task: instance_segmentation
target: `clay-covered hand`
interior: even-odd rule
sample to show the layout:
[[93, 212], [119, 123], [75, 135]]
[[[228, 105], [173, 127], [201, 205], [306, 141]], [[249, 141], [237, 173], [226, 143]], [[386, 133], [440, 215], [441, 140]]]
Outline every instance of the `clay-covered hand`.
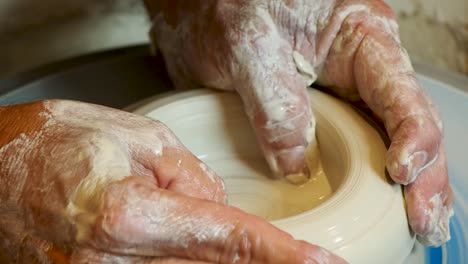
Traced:
[[323, 258], [339, 260], [321, 248], [296, 240], [261, 219], [225, 205], [226, 197], [222, 180], [184, 147], [168, 128], [161, 123], [144, 117], [100, 106], [70, 101], [55, 100], [0, 108], [0, 252], [5, 253], [12, 263], [44, 263], [66, 261], [68, 257], [75, 263], [171, 263], [308, 263], [317, 263]]
[[311, 112], [306, 86], [314, 82], [329, 87], [338, 95], [349, 100], [363, 100], [384, 123], [391, 141], [387, 156], [387, 168], [391, 176], [396, 182], [406, 185], [405, 192], [410, 226], [425, 245], [440, 245], [449, 239], [449, 220], [452, 214], [452, 194], [449, 186], [444, 148], [442, 142], [442, 124], [436, 109], [420, 85], [408, 57], [399, 40], [397, 23], [389, 7], [379, 0], [342, 0], [330, 1], [308, 0], [175, 1], [145, 0], [153, 21], [151, 34], [153, 42], [164, 58], [169, 73], [176, 87], [187, 88], [202, 86], [237, 91], [240, 95], [270, 167], [276, 175], [284, 176], [292, 181], [300, 180], [308, 173], [304, 158], [306, 146], [315, 144], [315, 122]]

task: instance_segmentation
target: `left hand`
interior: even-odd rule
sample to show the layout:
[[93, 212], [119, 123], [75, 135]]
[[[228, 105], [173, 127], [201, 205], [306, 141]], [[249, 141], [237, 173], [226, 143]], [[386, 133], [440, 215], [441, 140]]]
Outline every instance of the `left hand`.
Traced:
[[144, 263], [180, 263], [195, 264], [206, 263], [299, 264], [315, 262], [345, 263], [342, 259], [317, 246], [298, 240], [264, 220], [227, 205], [223, 181], [188, 150], [164, 124], [144, 117], [96, 105], [63, 100], [52, 100], [16, 106], [0, 107], [0, 251], [4, 251], [10, 263]]
[[452, 214], [452, 194], [448, 181], [446, 160], [442, 139], [442, 125], [437, 110], [418, 82], [406, 52], [400, 42], [395, 18], [389, 7], [381, 0], [348, 0], [326, 1], [311, 0], [207, 1], [181, 1], [145, 0], [154, 22], [152, 33], [153, 41], [164, 57], [168, 71], [176, 87], [183, 88], [202, 86], [235, 91], [239, 93], [256, 132], [266, 158], [273, 172], [281, 176], [307, 174], [304, 157], [306, 146], [313, 141], [315, 126], [305, 83], [297, 69], [298, 61], [293, 57], [299, 54], [312, 66], [311, 71], [301, 70], [312, 78], [313, 71], [317, 72], [319, 84], [329, 87], [341, 97], [353, 100], [362, 99], [383, 122], [392, 142], [387, 155], [387, 168], [393, 180], [404, 185], [410, 226], [424, 244], [434, 246], [440, 245], [449, 239], [449, 220]]

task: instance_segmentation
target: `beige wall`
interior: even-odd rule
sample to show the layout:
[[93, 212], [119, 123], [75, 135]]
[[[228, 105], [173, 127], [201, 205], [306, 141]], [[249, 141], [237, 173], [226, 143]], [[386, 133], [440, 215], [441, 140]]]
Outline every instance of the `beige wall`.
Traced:
[[[45, 63], [88, 52], [128, 45], [147, 42], [147, 32], [150, 25], [140, 0], [40, 0], [0, 0], [0, 78], [16, 72], [31, 68]], [[398, 15], [402, 40], [414, 60], [436, 65], [443, 68], [468, 74], [468, 0], [387, 0]]]
[[468, 75], [468, 0], [385, 0], [391, 6], [398, 16], [402, 41], [414, 60], [436, 65], [443, 68], [464, 73]]

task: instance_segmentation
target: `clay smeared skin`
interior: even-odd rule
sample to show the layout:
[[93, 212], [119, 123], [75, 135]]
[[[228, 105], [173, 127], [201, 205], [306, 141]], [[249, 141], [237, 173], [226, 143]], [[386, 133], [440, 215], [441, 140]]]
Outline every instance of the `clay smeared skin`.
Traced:
[[[0, 204], [0, 249], [14, 263], [83, 263], [315, 263], [329, 253], [315, 246], [296, 240], [261, 219], [225, 205], [226, 197], [222, 180], [190, 153], [162, 123], [143, 117], [104, 107], [76, 102], [58, 100], [8, 107], [0, 113]], [[337, 258], [331, 257], [336, 263], [344, 263]]]
[[425, 212], [433, 211], [432, 197], [442, 197], [441, 208], [433, 209], [452, 212], [452, 199], [442, 141], [442, 124], [437, 110], [417, 80], [406, 51], [401, 47], [395, 18], [391, 10], [382, 0], [344, 0], [328, 1], [308, 0], [270, 1], [266, 0], [246, 1], [158, 1], [146, 0], [154, 24], [151, 36], [154, 44], [164, 57], [170, 75], [177, 88], [186, 88], [202, 86], [237, 91], [241, 97], [268, 162], [274, 173], [283, 176], [307, 171], [304, 160], [304, 152], [308, 143], [306, 135], [313, 122], [304, 82], [297, 70], [293, 60], [293, 51], [299, 52], [314, 68], [318, 76], [318, 83], [328, 87], [345, 99], [354, 100], [362, 99], [384, 123], [392, 142], [387, 155], [387, 168], [394, 181], [407, 185], [405, 191], [410, 225], [423, 243], [434, 246], [439, 245], [449, 239], [449, 234], [441, 234], [440, 228], [431, 228], [430, 222], [447, 227], [451, 214], [428, 214], [441, 219], [431, 219]]

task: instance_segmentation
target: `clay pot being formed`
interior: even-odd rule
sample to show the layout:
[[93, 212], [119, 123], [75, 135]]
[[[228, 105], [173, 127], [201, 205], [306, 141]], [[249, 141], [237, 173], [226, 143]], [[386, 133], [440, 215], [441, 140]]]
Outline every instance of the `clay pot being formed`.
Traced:
[[162, 121], [173, 131], [186, 147], [224, 179], [229, 197], [229, 204], [269, 220], [274, 225], [299, 239], [327, 248], [352, 263], [402, 263], [409, 254], [415, 241], [414, 236], [409, 230], [401, 188], [398, 184], [393, 183], [385, 174], [385, 158], [386, 148], [378, 132], [349, 105], [320, 91], [310, 89], [310, 96], [317, 123], [316, 135], [320, 151], [321, 167], [308, 183], [302, 186], [296, 186], [281, 180], [273, 180], [268, 177], [270, 173], [245, 114], [239, 97], [233, 93], [203, 89], [159, 96], [141, 105], [135, 112]]

